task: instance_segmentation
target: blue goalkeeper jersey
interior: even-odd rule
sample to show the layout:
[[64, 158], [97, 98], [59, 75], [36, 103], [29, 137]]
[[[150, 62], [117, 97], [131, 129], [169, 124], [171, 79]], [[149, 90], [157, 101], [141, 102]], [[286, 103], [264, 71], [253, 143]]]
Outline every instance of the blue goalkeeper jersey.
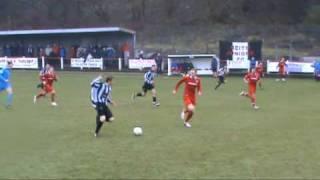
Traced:
[[9, 83], [9, 81], [11, 77], [11, 70], [8, 68], [2, 68], [4, 69], [0, 69], [0, 82], [1, 84], [5, 84]]

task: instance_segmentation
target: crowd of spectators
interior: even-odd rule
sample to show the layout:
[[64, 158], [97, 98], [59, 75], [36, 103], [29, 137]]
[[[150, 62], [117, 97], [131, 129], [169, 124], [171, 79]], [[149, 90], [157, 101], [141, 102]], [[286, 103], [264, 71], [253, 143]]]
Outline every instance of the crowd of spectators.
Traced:
[[39, 45], [30, 44], [26, 45], [21, 43], [13, 43], [11, 44], [7, 44], [0, 47], [0, 57], [6, 56], [9, 57], [23, 57], [21, 56], [30, 57], [43, 57], [41, 56], [48, 57], [57, 58], [61, 57], [66, 58], [85, 58], [90, 54], [94, 58], [113, 58], [124, 57], [129, 50], [128, 43], [124, 43], [121, 47], [117, 47], [110, 44], [108, 45], [100, 45], [102, 44], [94, 45], [88, 45], [84, 46], [80, 45], [75, 45], [67, 47], [57, 44], [49, 44], [45, 46]]

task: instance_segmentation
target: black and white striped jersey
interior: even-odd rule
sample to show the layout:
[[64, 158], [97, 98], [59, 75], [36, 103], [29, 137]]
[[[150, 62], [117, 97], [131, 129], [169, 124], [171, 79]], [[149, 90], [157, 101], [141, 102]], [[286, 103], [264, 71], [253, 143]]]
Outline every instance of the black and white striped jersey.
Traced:
[[148, 84], [153, 84], [154, 82], [154, 78], [155, 80], [156, 73], [154, 73], [154, 72], [150, 70], [144, 74], [144, 82]]
[[99, 77], [95, 79], [91, 82], [91, 101], [94, 106], [95, 106], [98, 104], [106, 104], [111, 103], [111, 99], [112, 99], [111, 95], [112, 89], [111, 85], [107, 84], [109, 83], [102, 82], [102, 81], [101, 77]]

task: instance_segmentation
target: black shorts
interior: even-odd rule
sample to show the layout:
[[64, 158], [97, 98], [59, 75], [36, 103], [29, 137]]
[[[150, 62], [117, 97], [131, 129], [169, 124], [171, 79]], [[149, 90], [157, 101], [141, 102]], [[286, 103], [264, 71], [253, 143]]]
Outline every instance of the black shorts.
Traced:
[[109, 121], [110, 118], [114, 116], [113, 115], [111, 111], [107, 105], [105, 104], [97, 104], [96, 106], [97, 116], [106, 116], [106, 120]]
[[224, 76], [220, 76], [218, 77], [219, 79], [219, 83], [224, 83]]
[[151, 90], [155, 88], [155, 86], [153, 84], [145, 83], [144, 84], [142, 87], [144, 93], [145, 93], [149, 90]]

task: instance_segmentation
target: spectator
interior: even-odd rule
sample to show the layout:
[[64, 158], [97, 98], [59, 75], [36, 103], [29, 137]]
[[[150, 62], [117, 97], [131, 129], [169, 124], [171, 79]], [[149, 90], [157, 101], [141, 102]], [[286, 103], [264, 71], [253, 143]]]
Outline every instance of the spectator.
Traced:
[[61, 57], [66, 58], [66, 54], [67, 54], [66, 50], [67, 49], [62, 46], [61, 45], [59, 51], [60, 49], [60, 54], [59, 52], [60, 56]]
[[27, 56], [28, 57], [33, 57], [34, 55], [34, 50], [32, 45], [30, 43], [27, 48], [27, 54], [26, 52]]
[[73, 45], [70, 49], [70, 58], [76, 58], [77, 57], [77, 53], [78, 47], [77, 45]]
[[125, 42], [121, 48], [121, 50], [123, 54], [124, 63], [126, 67], [128, 67], [130, 55], [130, 46], [128, 42]]
[[4, 47], [0, 47], [0, 57], [3, 57], [4, 55]]
[[160, 53], [157, 53], [157, 57], [156, 55], [155, 59], [157, 67], [157, 73], [161, 74], [162, 72], [162, 57]]
[[47, 45], [46, 49], [45, 47], [45, 56], [49, 57], [50, 56], [52, 55], [52, 47], [50, 45]]
[[138, 58], [140, 59], [144, 59], [144, 52], [145, 51], [141, 50], [140, 49]]
[[102, 48], [101, 44], [98, 44], [96, 48], [96, 56], [97, 58], [101, 58], [102, 56]]
[[77, 48], [76, 55], [77, 58], [80, 58], [82, 53], [82, 47], [81, 46]]
[[92, 46], [90, 49], [89, 54], [90, 52], [93, 58], [98, 58], [97, 47], [98, 46]]
[[17, 57], [18, 52], [18, 48], [17, 43], [16, 45], [15, 43], [11, 45], [10, 48], [11, 56], [15, 57], [16, 55]]
[[114, 58], [116, 53], [115, 49], [110, 45], [106, 48], [106, 54], [107, 58]]
[[42, 57], [46, 56], [45, 49], [44, 47], [40, 46], [39, 49], [39, 57]]
[[6, 46], [5, 44], [4, 51], [4, 56], [10, 57], [12, 54], [12, 50], [9, 44], [7, 44]]
[[103, 58], [107, 58], [107, 48], [105, 47], [102, 48], [102, 53], [101, 53]]
[[56, 44], [54, 44], [52, 48], [52, 55], [50, 56], [57, 57], [60, 55], [60, 49], [58, 45]]
[[25, 56], [26, 55], [24, 45], [22, 43], [18, 43], [17, 48], [17, 52], [16, 56], [18, 57]]

